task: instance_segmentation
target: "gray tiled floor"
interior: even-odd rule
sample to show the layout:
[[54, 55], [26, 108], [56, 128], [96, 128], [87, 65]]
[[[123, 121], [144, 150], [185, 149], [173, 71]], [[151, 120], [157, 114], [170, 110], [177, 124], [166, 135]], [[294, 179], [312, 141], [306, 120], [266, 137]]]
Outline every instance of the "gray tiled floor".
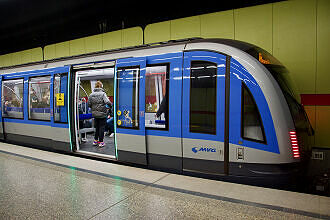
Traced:
[[243, 219], [304, 219], [308, 217], [290, 213], [225, 201], [160, 188], [156, 188], [152, 185], [129, 182], [121, 179], [102, 176], [76, 170], [75, 168], [67, 168], [33, 160], [23, 158], [3, 153], [0, 153], [0, 219]]

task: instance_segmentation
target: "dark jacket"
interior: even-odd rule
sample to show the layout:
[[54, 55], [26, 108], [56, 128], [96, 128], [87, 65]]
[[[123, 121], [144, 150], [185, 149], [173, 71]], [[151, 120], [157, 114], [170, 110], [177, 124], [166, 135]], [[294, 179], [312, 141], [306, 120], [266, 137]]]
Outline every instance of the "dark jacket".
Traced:
[[95, 88], [88, 98], [88, 107], [90, 107], [92, 111], [92, 116], [96, 118], [106, 118], [108, 114], [108, 108], [105, 106], [107, 105], [111, 107], [112, 104], [108, 98], [106, 94], [102, 88]]
[[168, 110], [167, 105], [167, 99], [166, 95], [165, 95], [162, 100], [158, 110], [156, 114], [156, 117], [160, 117], [163, 112], [165, 114], [165, 118], [167, 118], [167, 108]]

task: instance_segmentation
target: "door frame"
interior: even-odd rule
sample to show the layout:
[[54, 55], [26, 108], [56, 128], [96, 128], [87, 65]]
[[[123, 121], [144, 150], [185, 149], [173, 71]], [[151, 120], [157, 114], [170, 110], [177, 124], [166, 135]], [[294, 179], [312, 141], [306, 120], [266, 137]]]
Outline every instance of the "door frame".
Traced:
[[[115, 117], [115, 122], [116, 124], [115, 129], [117, 149], [117, 159], [123, 161], [139, 164], [147, 165], [147, 152], [145, 124], [145, 84], [146, 62], [146, 57], [136, 57], [132, 58], [124, 58], [116, 60], [115, 75], [115, 103], [114, 107]], [[137, 93], [138, 101], [138, 112], [137, 116], [139, 121], [138, 127], [132, 128], [126, 125], [126, 127], [121, 124], [122, 122], [124, 111], [125, 111], [124, 106], [118, 106], [120, 95], [118, 95], [119, 83], [119, 79], [118, 75], [120, 69], [126, 69], [129, 68], [138, 68], [139, 72], [138, 78], [138, 89]]]
[[[214, 175], [228, 175], [229, 165], [229, 102], [230, 98], [229, 89], [230, 83], [229, 79], [230, 75], [230, 56], [215, 51], [205, 50], [193, 50], [184, 52], [183, 92], [183, 106], [182, 115], [185, 111], [189, 117], [182, 116], [182, 123], [183, 153], [183, 170], [195, 172], [206, 173]], [[190, 132], [189, 129], [189, 124], [190, 112], [187, 113], [190, 109], [191, 63], [191, 61], [194, 61], [204, 61], [218, 64], [217, 65], [216, 100], [216, 112], [217, 116], [216, 121], [216, 135]], [[198, 158], [196, 151], [202, 148], [203, 144], [206, 144], [206, 149], [210, 148], [210, 152], [200, 152], [205, 155]], [[192, 145], [194, 138], [196, 140], [201, 139], [200, 144]], [[189, 143], [185, 146], [184, 141], [189, 140], [191, 144], [188, 148]], [[208, 156], [211, 158], [217, 157], [218, 159], [209, 159]], [[219, 146], [214, 147], [214, 145], [221, 145]], [[213, 156], [211, 155], [211, 151], [213, 152]], [[191, 153], [192, 150], [195, 153]]]
[[[114, 68], [116, 71], [115, 60], [105, 60], [107, 61], [102, 61], [91, 63], [76, 64], [71, 66], [70, 75], [71, 76], [67, 78], [70, 82], [70, 86], [68, 91], [71, 97], [69, 108], [70, 106], [69, 112], [70, 118], [69, 122], [71, 127], [71, 139], [72, 145], [71, 150], [75, 153], [107, 159], [116, 160], [117, 158], [116, 154], [114, 155], [102, 154], [85, 151], [81, 151], [79, 148], [79, 140], [78, 136], [79, 128], [79, 122], [78, 103], [79, 94], [80, 78], [76, 72], [83, 71], [94, 70], [101, 69]], [[114, 143], [115, 150], [116, 152], [116, 140]], [[115, 85], [115, 74], [114, 75], [114, 87]], [[115, 92], [114, 93], [114, 101], [115, 99]], [[115, 90], [115, 86], [114, 89]]]
[[224, 138], [224, 173], [225, 175], [229, 175], [229, 129], [230, 106], [230, 62], [231, 58], [230, 56], [226, 56], [226, 63], [225, 82], [225, 111]]

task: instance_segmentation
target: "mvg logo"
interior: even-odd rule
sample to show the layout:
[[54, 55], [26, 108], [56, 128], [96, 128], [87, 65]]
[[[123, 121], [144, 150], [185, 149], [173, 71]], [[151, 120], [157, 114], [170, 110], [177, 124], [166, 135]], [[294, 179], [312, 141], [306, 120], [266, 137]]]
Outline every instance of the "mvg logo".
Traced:
[[199, 147], [193, 147], [192, 150], [194, 153], [197, 153], [201, 151], [204, 152], [216, 152], [216, 148], [201, 147], [197, 148]]

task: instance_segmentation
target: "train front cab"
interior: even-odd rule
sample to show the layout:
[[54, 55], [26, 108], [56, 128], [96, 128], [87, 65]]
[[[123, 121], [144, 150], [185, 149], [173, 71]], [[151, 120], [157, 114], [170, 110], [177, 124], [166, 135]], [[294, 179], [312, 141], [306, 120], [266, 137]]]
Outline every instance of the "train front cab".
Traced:
[[[265, 94], [259, 85], [269, 83], [265, 73], [261, 72], [256, 63], [250, 72], [235, 58], [219, 53], [207, 51], [184, 52], [182, 128], [183, 150], [183, 170], [211, 174], [226, 175], [230, 177], [246, 177], [252, 181], [272, 181], [289, 174], [283, 171], [288, 164], [294, 162], [291, 149], [287, 146], [280, 150], [272, 114], [266, 96], [270, 94]], [[257, 71], [264, 77], [266, 82], [262, 82], [255, 79], [259, 74], [252, 76], [251, 71]], [[245, 56], [242, 52], [239, 57]], [[276, 95], [272, 99], [277, 100]]]

